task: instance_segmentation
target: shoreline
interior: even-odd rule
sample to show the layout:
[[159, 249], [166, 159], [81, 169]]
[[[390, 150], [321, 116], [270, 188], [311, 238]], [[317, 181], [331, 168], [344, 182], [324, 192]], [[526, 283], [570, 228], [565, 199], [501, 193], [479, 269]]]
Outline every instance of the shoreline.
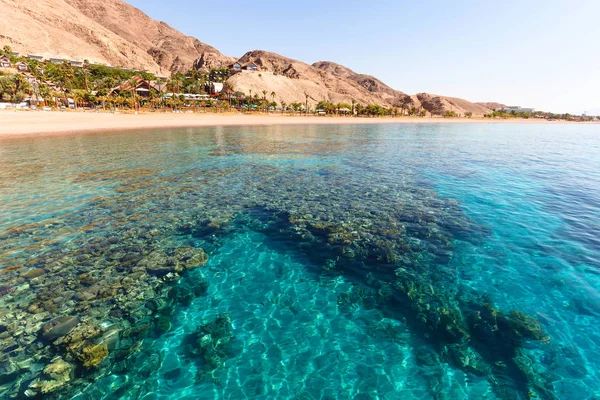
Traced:
[[517, 119], [503, 120], [476, 118], [470, 119], [423, 118], [415, 117], [378, 118], [325, 116], [301, 116], [265, 114], [250, 115], [246, 114], [222, 113], [183, 113], [143, 112], [138, 114], [79, 111], [20, 111], [9, 110], [0, 112], [0, 138], [63, 135], [99, 132], [120, 132], [147, 129], [185, 128], [219, 126], [261, 126], [284, 125], [343, 125], [388, 124], [451, 124], [462, 123], [466, 124], [479, 123], [496, 124], [500, 123], [509, 124], [519, 123], [523, 124], [597, 124], [597, 122], [583, 122], [551, 121], [536, 119]]

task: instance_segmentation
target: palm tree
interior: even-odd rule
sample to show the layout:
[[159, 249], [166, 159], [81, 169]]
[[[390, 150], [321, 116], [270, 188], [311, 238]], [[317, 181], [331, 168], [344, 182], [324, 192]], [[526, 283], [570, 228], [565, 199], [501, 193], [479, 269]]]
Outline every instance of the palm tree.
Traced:
[[356, 101], [353, 99], [352, 98], [351, 103], [352, 106], [351, 111], [353, 116], [354, 116], [355, 108]]
[[40, 84], [38, 87], [38, 93], [40, 97], [44, 100], [44, 104], [45, 102], [47, 106], [48, 105], [50, 98], [50, 91], [47, 85], [43, 84]]
[[267, 92], [266, 90], [262, 90], [263, 96], [263, 106], [265, 109], [266, 112], [266, 103], [267, 105], [266, 98]]
[[135, 109], [136, 107], [136, 90], [139, 83], [136, 79], [132, 77], [128, 80], [128, 84], [130, 85], [131, 94], [132, 102], [132, 109]]
[[274, 97], [275, 99], [276, 94], [275, 90], [274, 92], [273, 90], [270, 94], [272, 98], [272, 102], [275, 102]]
[[284, 114], [286, 107], [287, 103], [282, 100], [280, 100], [280, 101], [282, 108], [282, 115]]
[[75, 109], [77, 109], [80, 105], [81, 102], [83, 98], [83, 95], [81, 91], [79, 90], [73, 90], [71, 93], [72, 96], [74, 101]]
[[305, 96], [305, 102], [306, 106], [305, 110], [305, 114], [308, 115], [308, 101], [309, 97], [308, 93], [305, 92], [304, 94]]
[[88, 78], [88, 68], [87, 63], [82, 66], [84, 67], [80, 69], [78, 73], [79, 74], [83, 76], [85, 91], [88, 92], [89, 92]]
[[229, 102], [230, 107], [231, 105], [231, 94], [232, 94], [234, 89], [232, 84], [228, 81], [225, 81], [223, 84], [223, 90], [227, 95]]
[[4, 56], [9, 57], [10, 57], [12, 53], [12, 49], [9, 45], [5, 45], [3, 48], [2, 53]]

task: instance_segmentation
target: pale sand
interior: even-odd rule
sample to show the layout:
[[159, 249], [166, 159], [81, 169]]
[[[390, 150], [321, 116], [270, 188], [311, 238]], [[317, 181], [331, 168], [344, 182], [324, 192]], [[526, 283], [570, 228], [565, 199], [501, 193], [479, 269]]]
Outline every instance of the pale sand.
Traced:
[[12, 110], [0, 111], [0, 136], [26, 136], [75, 133], [102, 131], [112, 131], [116, 132], [142, 129], [217, 126], [268, 125], [319, 124], [355, 124], [454, 123], [551, 123], [544, 120], [504, 120], [470, 119], [416, 118], [405, 117], [397, 118], [363, 118], [312, 116], [252, 115], [235, 114], [231, 113], [222, 114], [206, 113], [190, 114], [160, 113], [120, 114], [89, 112], [16, 111]]

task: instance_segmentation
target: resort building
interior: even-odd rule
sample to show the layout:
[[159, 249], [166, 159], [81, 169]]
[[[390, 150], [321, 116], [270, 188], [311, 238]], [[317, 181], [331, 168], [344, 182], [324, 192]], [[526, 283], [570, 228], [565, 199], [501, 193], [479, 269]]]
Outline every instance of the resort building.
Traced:
[[257, 65], [253, 63], [250, 63], [244, 66], [243, 65], [243, 70], [248, 70], [246, 71], [254, 72], [258, 71], [258, 67]]
[[42, 81], [41, 83], [46, 85], [49, 88], [53, 90], [59, 90], [60, 88], [60, 86], [52, 81]]
[[70, 60], [68, 64], [74, 67], [83, 68], [84, 64], [82, 61]]
[[162, 96], [162, 98], [167, 99], [180, 96], [183, 95], [185, 100], [188, 101], [206, 101], [211, 99], [210, 95], [206, 94], [190, 94], [186, 93], [182, 94], [171, 93], [167, 93]]
[[506, 107], [501, 110], [507, 113], [509, 113], [515, 112], [516, 113], [534, 113], [536, 109], [532, 108], [522, 108], [519, 106], [509, 106], [511, 107]]
[[50, 58], [49, 61], [54, 64], [62, 64], [66, 61], [64, 59], [54, 58]]
[[27, 54], [27, 58], [33, 60], [37, 61], [42, 62], [44, 61], [44, 57], [42, 56], [29, 54], [28, 56]]
[[27, 72], [29, 69], [27, 65], [28, 64], [22, 63], [24, 62], [20, 62], [15, 65], [15, 67], [16, 69], [21, 72]]
[[19, 57], [20, 55], [20, 53], [18, 52], [11, 52], [11, 56], [14, 57]]
[[[142, 78], [138, 76], [134, 76], [131, 80], [126, 82], [118, 87], [111, 90], [110, 95], [117, 95], [122, 92], [127, 92], [131, 93], [133, 91], [141, 97], [149, 97], [151, 89], [152, 89], [159, 93], [166, 91], [166, 83], [160, 84], [155, 81], [149, 81]], [[135, 86], [131, 83], [135, 81]]]
[[235, 62], [235, 63], [229, 65], [228, 68], [232, 73], [237, 73], [242, 71], [242, 66], [239, 62]]
[[12, 65], [10, 59], [7, 57], [4, 57], [0, 58], [0, 68], [8, 68], [12, 67]]
[[205, 85], [205, 91], [210, 94], [218, 94], [222, 92], [223, 90], [223, 83], [215, 82], [207, 82]]

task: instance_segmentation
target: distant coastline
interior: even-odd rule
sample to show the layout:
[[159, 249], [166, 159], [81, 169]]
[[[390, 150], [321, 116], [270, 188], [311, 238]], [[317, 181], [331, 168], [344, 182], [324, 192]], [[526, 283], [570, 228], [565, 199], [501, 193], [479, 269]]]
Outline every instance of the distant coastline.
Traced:
[[131, 113], [74, 112], [62, 111], [8, 111], [0, 111], [0, 138], [13, 137], [24, 137], [88, 133], [107, 131], [118, 132], [147, 129], [187, 128], [217, 126], [242, 126], [285, 125], [342, 124], [346, 125], [367, 124], [467, 124], [475, 123], [500, 124], [595, 124], [599, 122], [571, 122], [561, 121], [553, 122], [541, 119], [485, 119], [481, 118], [459, 119], [405, 117], [387, 118], [371, 118], [316, 116], [285, 116], [274, 114], [202, 113], [198, 114], [178, 113], [157, 113], [143, 112], [136, 115]]

